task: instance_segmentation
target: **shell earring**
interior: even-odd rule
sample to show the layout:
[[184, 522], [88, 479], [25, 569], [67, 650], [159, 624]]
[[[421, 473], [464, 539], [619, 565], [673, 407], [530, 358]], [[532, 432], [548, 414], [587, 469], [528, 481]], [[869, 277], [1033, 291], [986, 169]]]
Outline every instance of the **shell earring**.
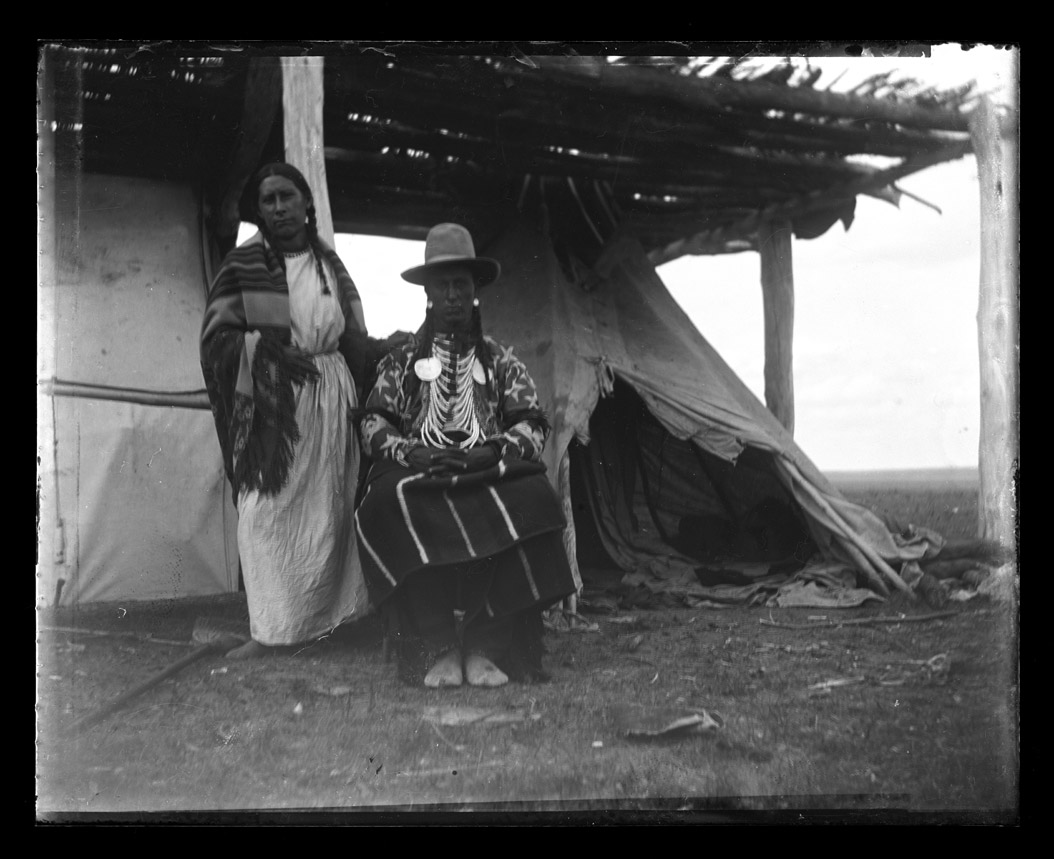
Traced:
[[433, 301], [429, 299], [426, 303], [426, 305], [427, 309], [431, 310], [434, 306], [434, 302]]
[[480, 306], [480, 302], [478, 298], [474, 298], [473, 301], [473, 307], [479, 308], [478, 307]]

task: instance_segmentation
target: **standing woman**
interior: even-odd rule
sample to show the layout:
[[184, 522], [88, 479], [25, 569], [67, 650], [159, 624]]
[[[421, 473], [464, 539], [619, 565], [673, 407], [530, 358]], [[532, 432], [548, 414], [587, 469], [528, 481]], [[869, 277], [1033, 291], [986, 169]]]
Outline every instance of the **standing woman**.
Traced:
[[270, 163], [259, 169], [247, 186], [242, 205], [260, 231], [227, 255], [212, 285], [203, 323], [200, 347], [202, 369], [238, 514], [238, 546], [248, 603], [252, 640], [227, 654], [233, 659], [263, 656], [278, 647], [313, 641], [343, 622], [364, 615], [368, 601], [351, 518], [360, 456], [350, 417], [371, 361], [379, 358], [387, 344], [367, 337], [360, 297], [339, 257], [318, 235], [312, 192], [302, 174], [288, 163]]

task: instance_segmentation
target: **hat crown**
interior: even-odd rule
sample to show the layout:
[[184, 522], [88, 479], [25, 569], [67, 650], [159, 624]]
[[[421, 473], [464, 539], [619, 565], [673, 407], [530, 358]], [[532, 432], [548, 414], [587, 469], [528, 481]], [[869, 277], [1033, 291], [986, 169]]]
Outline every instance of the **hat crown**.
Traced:
[[497, 260], [485, 257], [477, 257], [470, 231], [457, 223], [441, 223], [430, 229], [425, 241], [425, 263], [402, 272], [402, 278], [408, 282], [425, 286], [427, 275], [438, 267], [443, 268], [452, 265], [463, 265], [471, 271], [478, 288], [493, 282], [500, 276], [501, 266]]
[[434, 226], [429, 232], [426, 238], [425, 251], [425, 265], [447, 260], [468, 259], [475, 259], [475, 253], [474, 244], [470, 233], [465, 227], [452, 223], [445, 223]]

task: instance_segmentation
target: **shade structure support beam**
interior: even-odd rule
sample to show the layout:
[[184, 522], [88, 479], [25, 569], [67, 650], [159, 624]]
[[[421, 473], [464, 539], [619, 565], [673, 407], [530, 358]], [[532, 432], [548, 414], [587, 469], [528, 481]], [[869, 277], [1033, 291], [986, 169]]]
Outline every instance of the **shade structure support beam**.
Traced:
[[[41, 51], [38, 79], [38, 154], [37, 167], [38, 211], [37, 352], [37, 436], [38, 581], [42, 585], [45, 571], [54, 571], [54, 577], [58, 582], [65, 559], [62, 516], [59, 500], [59, 482], [55, 403], [44, 382], [55, 373], [58, 336], [58, 241], [56, 233], [57, 193], [56, 140], [53, 125], [56, 115], [56, 56], [52, 50]], [[38, 590], [38, 599], [47, 595]]]
[[278, 57], [260, 57], [250, 59], [246, 79], [246, 87], [241, 119], [239, 140], [227, 171], [214, 227], [215, 236], [218, 244], [216, 264], [236, 243], [241, 221], [239, 202], [245, 186], [254, 171], [258, 168], [281, 104], [281, 70]]
[[282, 57], [282, 93], [283, 125], [286, 161], [299, 169], [303, 173], [312, 192], [319, 236], [332, 247], [334, 242], [334, 231], [326, 173], [323, 126], [324, 93], [323, 88], [324, 57], [319, 56]]
[[989, 97], [982, 97], [969, 122], [977, 162], [980, 196], [981, 256], [978, 312], [977, 317], [980, 372], [979, 509], [978, 535], [1010, 549], [1015, 547], [1015, 481], [1019, 457], [1019, 427], [1018, 404], [1019, 370], [1018, 298], [1019, 288], [1019, 220], [1018, 203], [1019, 161], [1016, 128], [1011, 127], [1009, 135]]
[[787, 220], [766, 220], [761, 223], [758, 233], [758, 247], [761, 258], [761, 277], [763, 296], [765, 359], [764, 367], [765, 399], [767, 407], [792, 436], [794, 429], [793, 351], [794, 305], [794, 290], [792, 256], [792, 225]]

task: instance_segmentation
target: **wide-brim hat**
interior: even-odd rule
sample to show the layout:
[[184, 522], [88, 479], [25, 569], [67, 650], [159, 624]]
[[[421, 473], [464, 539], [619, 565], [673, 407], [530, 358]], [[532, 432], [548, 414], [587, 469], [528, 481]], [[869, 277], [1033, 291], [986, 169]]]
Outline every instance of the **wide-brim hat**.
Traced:
[[451, 265], [460, 265], [468, 267], [472, 272], [479, 287], [493, 282], [499, 277], [501, 269], [500, 264], [497, 260], [485, 257], [476, 257], [472, 236], [465, 227], [451, 222], [435, 225], [427, 234], [425, 248], [425, 263], [402, 272], [402, 279], [418, 285], [425, 285], [425, 275], [435, 269]]

